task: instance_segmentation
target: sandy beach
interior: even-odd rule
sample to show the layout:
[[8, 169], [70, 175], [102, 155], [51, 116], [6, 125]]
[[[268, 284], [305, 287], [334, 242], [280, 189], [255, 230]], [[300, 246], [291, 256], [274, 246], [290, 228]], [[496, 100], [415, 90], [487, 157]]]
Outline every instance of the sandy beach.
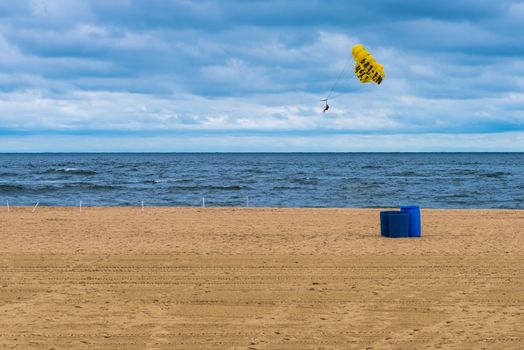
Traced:
[[14, 207], [9, 213], [5, 207], [0, 210], [0, 347], [24, 349], [433, 349], [524, 349], [524, 211], [498, 210], [422, 210], [423, 237], [419, 239], [387, 239], [379, 236], [379, 209], [260, 209], [176, 208], [99, 208], [41, 207], [33, 213], [30, 207]]

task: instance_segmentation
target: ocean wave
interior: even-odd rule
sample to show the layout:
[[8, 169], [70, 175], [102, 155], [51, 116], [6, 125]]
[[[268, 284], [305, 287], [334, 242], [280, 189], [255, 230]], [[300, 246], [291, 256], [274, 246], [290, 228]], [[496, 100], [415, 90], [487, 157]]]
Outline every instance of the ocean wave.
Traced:
[[512, 174], [504, 172], [489, 172], [487, 173], [480, 174], [480, 176], [490, 178], [497, 178], [504, 177]]
[[506, 176], [511, 175], [511, 173], [498, 171], [499, 172], [486, 172], [482, 173], [481, 174], [479, 170], [471, 169], [465, 169], [461, 170], [458, 170], [450, 171], [449, 175], [456, 175], [460, 176], [477, 175], [482, 177], [493, 178], [503, 177]]
[[118, 186], [102, 184], [98, 184], [86, 182], [76, 182], [74, 183], [68, 183], [63, 185], [60, 189], [72, 189], [93, 190], [112, 190], [117, 189], [120, 187]]
[[362, 181], [357, 184], [357, 188], [364, 189], [376, 189], [380, 188], [383, 184], [382, 182], [374, 181], [368, 181], [370, 182], [364, 181]]
[[436, 197], [438, 199], [445, 200], [464, 199], [469, 198], [473, 198], [474, 196], [470, 193], [456, 193], [454, 194], [450, 194], [440, 195]]
[[482, 163], [478, 162], [460, 162], [457, 164], [464, 165], [482, 165]]
[[290, 183], [294, 183], [308, 185], [313, 185], [318, 183], [319, 179], [314, 177], [308, 177], [304, 178], [294, 178], [289, 180]]
[[274, 185], [273, 190], [283, 191], [288, 190], [297, 190], [304, 189], [304, 187], [296, 186], [290, 186], [282, 185], [280, 186], [275, 186]]
[[210, 186], [203, 186], [207, 189], [212, 190], [244, 190], [251, 189], [251, 188], [247, 186], [234, 185], [226, 186], [228, 185], [223, 186], [217, 185], [212, 185]]
[[110, 191], [118, 188], [117, 186], [97, 184], [81, 182], [79, 183], [70, 183], [59, 185], [43, 185], [39, 184], [27, 185], [22, 185], [0, 184], [0, 193], [5, 195], [10, 194], [18, 194], [22, 193], [33, 194], [42, 194], [55, 192], [59, 192], [63, 190], [70, 190], [93, 191], [99, 190]]
[[366, 165], [362, 166], [362, 169], [380, 169], [384, 166], [378, 165]]
[[272, 172], [268, 170], [264, 169], [246, 169], [246, 174], [254, 175], [267, 174], [271, 174]]
[[177, 191], [203, 191], [220, 190], [229, 191], [248, 190], [253, 189], [248, 186], [232, 185], [229, 186], [225, 185], [224, 186], [218, 185], [205, 185], [203, 186], [170, 186], [169, 185], [168, 190], [172, 192]]
[[181, 183], [192, 182], [195, 180], [188, 178], [182, 178], [178, 179], [174, 179], [170, 180], [172, 182]]
[[153, 179], [143, 180], [142, 183], [145, 184], [150, 184], [167, 183], [187, 183], [195, 181], [192, 179], [187, 179], [181, 178], [183, 179]]
[[61, 187], [46, 185], [16, 185], [4, 184], [0, 186], [0, 193], [7, 195], [8, 194], [12, 195], [25, 193], [32, 194], [39, 194], [56, 191], [60, 189]]
[[159, 180], [145, 180], [141, 182], [144, 184], [156, 184], [162, 182]]
[[477, 170], [469, 169], [463, 169], [465, 170], [460, 170], [452, 171], [451, 170], [450, 175], [457, 175], [461, 176], [474, 175], [478, 174], [478, 172]]
[[40, 173], [41, 174], [62, 174], [81, 175], [96, 175], [97, 173], [96, 171], [83, 169], [71, 168], [51, 168], [53, 169], [48, 169]]
[[20, 185], [0, 184], [0, 193], [3, 194], [14, 194], [22, 192], [25, 190], [24, 186]]
[[400, 171], [402, 172], [398, 172], [389, 174], [390, 176], [401, 177], [411, 177], [418, 176], [417, 173], [416, 173], [412, 171]]

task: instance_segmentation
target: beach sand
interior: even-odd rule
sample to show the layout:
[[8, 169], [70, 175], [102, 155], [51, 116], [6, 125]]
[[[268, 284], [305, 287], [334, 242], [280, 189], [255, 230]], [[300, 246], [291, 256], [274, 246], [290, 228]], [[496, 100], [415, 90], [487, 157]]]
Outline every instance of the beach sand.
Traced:
[[71, 349], [447, 349], [524, 349], [524, 211], [494, 210], [422, 210], [423, 237], [419, 239], [387, 239], [379, 236], [379, 209], [284, 209], [144, 208], [83, 208], [41, 207], [32, 213], [32, 208], [12, 208], [9, 213], [5, 207], [0, 210], [0, 348]]

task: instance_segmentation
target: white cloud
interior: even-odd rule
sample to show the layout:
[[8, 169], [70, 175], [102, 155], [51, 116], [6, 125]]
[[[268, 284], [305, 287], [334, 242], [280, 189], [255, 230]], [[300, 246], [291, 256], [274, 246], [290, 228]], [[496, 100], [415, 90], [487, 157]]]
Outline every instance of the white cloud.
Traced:
[[518, 2], [510, 4], [509, 9], [510, 16], [515, 19], [522, 22], [523, 20], [524, 22], [524, 2]]
[[210, 151], [211, 146], [213, 152], [258, 151], [277, 152], [281, 151], [290, 152], [332, 151], [337, 152], [387, 152], [440, 151], [477, 151], [481, 152], [490, 151], [524, 151], [524, 133], [501, 133], [499, 134], [431, 134], [365, 135], [345, 135], [311, 136], [304, 137], [288, 135], [266, 136], [200, 135], [196, 134], [171, 136], [157, 135], [153, 137], [121, 136], [92, 136], [74, 135], [30, 136], [4, 137], [0, 138], [0, 147], [3, 152], [62, 152], [66, 150], [72, 152], [103, 152], [109, 150], [117, 152], [156, 152], [160, 151], [175, 152], [201, 152]]
[[[522, 33], [509, 30], [521, 15], [522, 2], [512, 2], [503, 13], [479, 11], [477, 17], [429, 16], [418, 7], [406, 17], [399, 16], [371, 26], [363, 22], [357, 25], [318, 21], [307, 12], [320, 7], [315, 3], [303, 6], [302, 23], [282, 24], [269, 22], [273, 8], [258, 4], [265, 11], [253, 15], [252, 21], [227, 15], [229, 3], [184, 1], [170, 4], [150, 3], [153, 9], [165, 8], [172, 11], [188, 11], [187, 21], [177, 12], [179, 23], [162, 22], [164, 13], [149, 13], [146, 5], [127, 0], [118, 2], [42, 1], [33, 0], [20, 5], [0, 25], [0, 131], [17, 135], [27, 131], [69, 133], [97, 130], [103, 133], [142, 132], [188, 131], [194, 135], [221, 132], [222, 138], [244, 132], [259, 138], [253, 145], [287, 146], [284, 134], [297, 145], [307, 145], [307, 140], [329, 133], [345, 147], [339, 132], [358, 136], [366, 146], [366, 134], [382, 135], [384, 142], [404, 142], [390, 134], [473, 134], [523, 130], [524, 62], [514, 43]], [[382, 85], [361, 84], [352, 76], [351, 46], [362, 41], [386, 69], [386, 79]], [[349, 66], [332, 95], [330, 112], [322, 115], [320, 99], [327, 95], [349, 58]], [[467, 145], [478, 147], [471, 138], [461, 137]], [[212, 23], [206, 27], [206, 12]], [[136, 22], [125, 22], [130, 15]]]

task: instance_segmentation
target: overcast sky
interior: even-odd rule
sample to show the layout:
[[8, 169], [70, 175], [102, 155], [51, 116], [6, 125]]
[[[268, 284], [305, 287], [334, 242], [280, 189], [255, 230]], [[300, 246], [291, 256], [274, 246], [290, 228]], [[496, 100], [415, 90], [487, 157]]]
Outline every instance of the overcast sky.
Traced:
[[[186, 0], [0, 0], [0, 152], [19, 151], [355, 151], [524, 151], [524, 2], [505, 0], [404, 1], [292, 0], [257, 1], [235, 0], [192, 1]], [[381, 85], [360, 83], [353, 74], [351, 47], [361, 42], [385, 68], [386, 78]], [[322, 100], [329, 92], [349, 59], [349, 66], [333, 91], [329, 112], [322, 115]]]

